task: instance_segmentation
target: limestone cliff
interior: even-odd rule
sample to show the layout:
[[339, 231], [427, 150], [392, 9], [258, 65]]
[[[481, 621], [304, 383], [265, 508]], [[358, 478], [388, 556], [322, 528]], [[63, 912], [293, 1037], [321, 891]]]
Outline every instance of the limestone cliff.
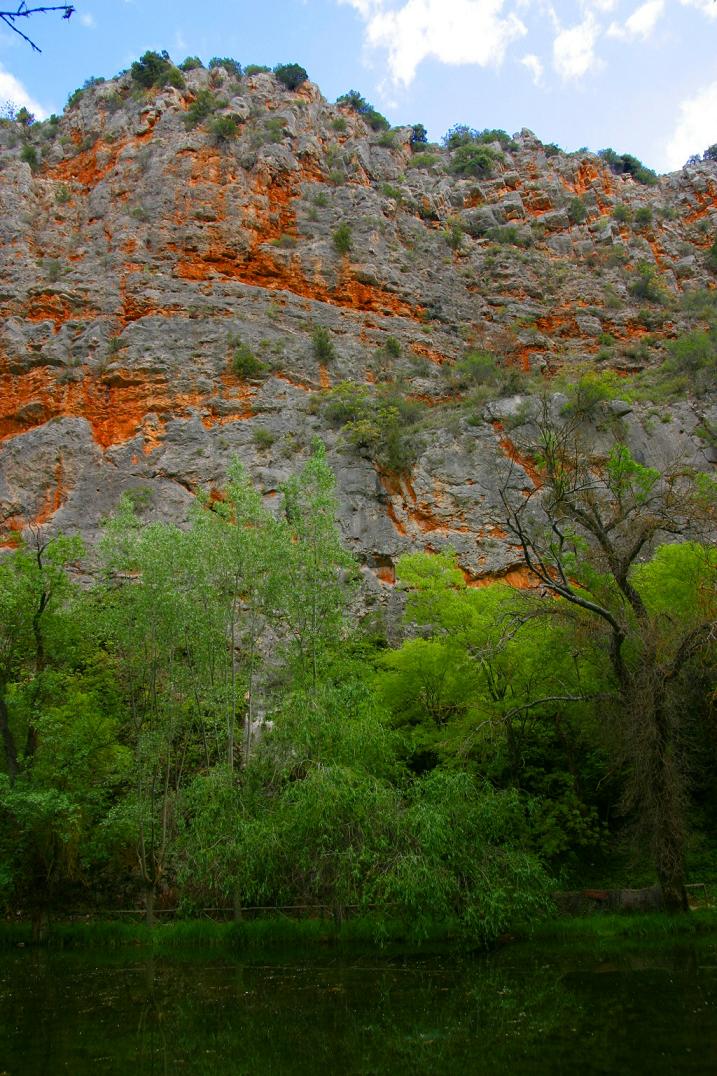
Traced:
[[[180, 519], [198, 487], [220, 485], [232, 456], [239, 456], [269, 498], [319, 434], [325, 439], [339, 482], [344, 533], [378, 596], [393, 580], [394, 559], [405, 549], [455, 547], [470, 579], [522, 578], [518, 557], [495, 522], [496, 476], [506, 456], [523, 468], [526, 491], [538, 477], [510, 434], [521, 408], [521, 375], [548, 386], [555, 373], [609, 368], [622, 375], [664, 361], [667, 343], [695, 324], [679, 300], [684, 292], [716, 287], [707, 253], [717, 233], [717, 164], [697, 164], [647, 187], [612, 172], [595, 154], [555, 152], [526, 130], [494, 148], [497, 160], [489, 178], [456, 175], [446, 149], [415, 152], [409, 128], [375, 134], [354, 111], [327, 103], [311, 82], [289, 92], [270, 73], [239, 79], [221, 67], [188, 71], [185, 86], [138, 93], [129, 74], [84, 90], [60, 119], [26, 131], [7, 121], [0, 130], [0, 492], [6, 541], [32, 520], [92, 536], [125, 489], [146, 490], [147, 514]], [[423, 409], [411, 466], [398, 474], [347, 442], [322, 405], [327, 389], [347, 380], [366, 387], [367, 397], [388, 381]], [[644, 406], [606, 405], [640, 458], [659, 464], [679, 452], [705, 469], [714, 463], [714, 448], [695, 432], [717, 428], [714, 396], [708, 384], [700, 399]], [[504, 399], [474, 406], [457, 370], [469, 349], [491, 352], [516, 380]], [[233, 137], [221, 138], [189, 111], [205, 90], [212, 94], [213, 117], [234, 117]], [[665, 301], [651, 305], [635, 286], [641, 274]], [[248, 371], [232, 360], [239, 347], [257, 361]], [[317, 326], [327, 331], [324, 359], [314, 339]], [[335, 239], [341, 224], [351, 226], [348, 244]]]

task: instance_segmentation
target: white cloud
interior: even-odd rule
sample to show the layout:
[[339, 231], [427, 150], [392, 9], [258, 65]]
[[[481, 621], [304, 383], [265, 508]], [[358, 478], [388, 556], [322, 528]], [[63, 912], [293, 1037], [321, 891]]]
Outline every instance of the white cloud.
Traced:
[[600, 66], [600, 62], [593, 51], [601, 29], [592, 15], [588, 14], [583, 22], [569, 29], [560, 31], [555, 38], [553, 44], [553, 65], [556, 71], [564, 80], [579, 79], [590, 71]]
[[485, 67], [501, 65], [509, 44], [527, 33], [527, 28], [514, 12], [503, 13], [506, 0], [406, 0], [397, 7], [389, 8], [386, 0], [339, 0], [355, 8], [366, 24], [366, 42], [370, 47], [387, 49], [388, 65], [392, 82], [408, 86], [413, 80], [418, 66], [425, 58], [434, 57], [447, 65], [474, 64]]
[[520, 63], [528, 69], [532, 76], [535, 85], [540, 85], [542, 81], [543, 71], [543, 64], [537, 55], [533, 54], [526, 54], [520, 59]]
[[644, 40], [649, 39], [664, 11], [664, 0], [648, 0], [632, 13], [623, 25], [613, 22], [607, 32], [609, 36], [622, 39], [631, 39], [640, 38]]
[[0, 67], [0, 102], [3, 103], [7, 101], [18, 107], [24, 107], [34, 114], [38, 120], [46, 118], [49, 114], [45, 108], [32, 98], [20, 81], [14, 76]]
[[717, 141], [717, 80], [705, 87], [693, 97], [685, 100], [680, 105], [680, 115], [671, 138], [665, 148], [667, 166], [673, 169], [680, 168], [692, 154], [701, 153], [709, 146]]
[[89, 13], [84, 13], [79, 16], [80, 22], [82, 25], [88, 28], [95, 28], [96, 24], [94, 17]]
[[708, 17], [713, 19], [717, 18], [717, 4], [712, 0], [680, 0], [683, 6], [693, 7], [699, 10]]

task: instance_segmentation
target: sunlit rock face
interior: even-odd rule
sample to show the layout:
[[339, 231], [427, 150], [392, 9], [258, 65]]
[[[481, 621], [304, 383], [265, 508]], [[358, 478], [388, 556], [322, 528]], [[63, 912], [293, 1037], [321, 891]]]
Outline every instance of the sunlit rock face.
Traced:
[[[681, 303], [683, 293], [716, 286], [707, 255], [717, 233], [717, 165], [699, 163], [647, 187], [611, 172], [594, 154], [553, 152], [527, 130], [495, 146], [496, 162], [490, 177], [455, 175], [448, 150], [410, 146], [411, 128], [376, 134], [353, 111], [328, 104], [311, 82], [290, 93], [268, 73], [238, 80], [220, 68], [188, 72], [185, 88], [137, 93], [128, 74], [86, 90], [59, 121], [28, 132], [11, 122], [0, 128], [0, 439], [0, 492], [5, 546], [33, 521], [93, 538], [124, 490], [139, 489], [148, 518], [183, 519], [199, 487], [219, 489], [232, 457], [239, 457], [269, 500], [320, 435], [338, 477], [341, 526], [376, 596], [389, 593], [402, 551], [454, 548], [469, 582], [478, 586], [499, 576], [520, 587], [527, 579], [500, 519], [499, 489], [509, 466], [528, 496], [541, 479], [528, 450], [530, 427], [525, 377], [534, 395], [560, 370], [568, 380], [591, 368], [624, 375], [665, 360], [667, 342], [694, 325]], [[714, 394], [657, 407], [604, 404], [586, 420], [597, 453], [605, 449], [615, 422], [639, 459], [660, 466], [677, 456], [708, 470], [715, 452], [703, 430], [717, 428]], [[388, 382], [423, 409], [410, 465], [392, 470], [355, 438], [352, 445], [325, 411], [326, 391], [347, 380], [375, 392]], [[490, 395], [460, 372], [467, 351], [487, 351], [498, 357], [503, 389]], [[215, 96], [212, 115], [193, 127], [189, 110], [203, 89]], [[635, 295], [634, 282], [645, 270], [661, 291], [661, 303]], [[220, 116], [234, 117], [236, 136], [218, 140], [211, 124]], [[316, 326], [326, 329], [334, 354], [322, 356], [315, 343]], [[251, 371], [233, 362], [239, 347], [258, 361]], [[342, 223], [350, 225], [348, 251], [335, 236]], [[38, 150], [33, 172], [24, 151], [28, 138]]]

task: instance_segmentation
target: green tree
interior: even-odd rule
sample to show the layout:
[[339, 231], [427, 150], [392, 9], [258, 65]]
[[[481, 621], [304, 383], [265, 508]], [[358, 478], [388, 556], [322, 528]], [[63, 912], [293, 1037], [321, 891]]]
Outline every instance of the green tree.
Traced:
[[35, 930], [42, 930], [52, 903], [67, 886], [80, 881], [104, 853], [101, 827], [109, 809], [111, 795], [123, 776], [126, 759], [119, 742], [120, 713], [110, 674], [96, 654], [86, 599], [71, 583], [66, 569], [84, 552], [81, 540], [64, 537], [46, 538], [40, 530], [32, 532], [29, 544], [0, 561], [0, 724], [4, 753], [4, 772], [0, 773], [0, 893], [31, 908]]
[[[714, 482], [677, 464], [663, 473], [636, 463], [625, 445], [618, 442], [599, 466], [584, 445], [579, 417], [556, 422], [546, 405], [538, 422], [538, 440], [531, 446], [541, 463], [544, 485], [533, 498], [518, 497], [508, 483], [503, 491], [504, 521], [525, 562], [544, 590], [562, 600], [553, 604], [556, 618], [569, 614], [594, 633], [595, 652], [601, 662], [608, 656], [613, 702], [613, 743], [625, 767], [624, 805], [634, 819], [644, 847], [650, 851], [667, 909], [686, 909], [685, 866], [687, 786], [683, 734], [686, 719], [681, 695], [697, 664], [713, 662], [717, 614], [717, 560], [713, 551], [691, 543], [670, 554], [659, 550], [650, 565], [640, 563], [653, 544], [668, 534], [695, 538], [714, 515], [716, 498]], [[663, 599], [680, 591], [679, 614]], [[671, 587], [666, 588], [667, 564], [675, 574]], [[651, 572], [661, 581], [660, 588], [651, 583]]]
[[335, 478], [326, 460], [324, 445], [316, 439], [312, 456], [297, 475], [289, 479], [282, 487], [285, 523], [280, 605], [280, 617], [288, 634], [290, 649], [300, 676], [315, 691], [318, 686], [322, 655], [327, 645], [341, 636], [347, 600], [351, 592], [355, 568], [354, 561], [344, 547], [336, 519], [338, 508], [335, 491]]
[[276, 66], [273, 71], [276, 78], [289, 90], [296, 90], [301, 85], [308, 80], [308, 75], [305, 69], [298, 64], [294, 63], [288, 64], [280, 64]]

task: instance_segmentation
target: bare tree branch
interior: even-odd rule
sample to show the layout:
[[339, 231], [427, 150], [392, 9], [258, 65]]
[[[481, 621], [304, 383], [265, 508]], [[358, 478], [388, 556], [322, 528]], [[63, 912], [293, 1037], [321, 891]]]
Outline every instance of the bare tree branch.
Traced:
[[28, 18], [36, 14], [59, 12], [63, 13], [62, 17], [66, 20], [70, 19], [75, 10], [74, 5], [66, 4], [28, 8], [27, 3], [23, 0], [15, 10], [8, 10], [0, 11], [0, 20], [29, 44], [34, 51], [41, 52], [41, 48], [14, 23], [16, 19]]

